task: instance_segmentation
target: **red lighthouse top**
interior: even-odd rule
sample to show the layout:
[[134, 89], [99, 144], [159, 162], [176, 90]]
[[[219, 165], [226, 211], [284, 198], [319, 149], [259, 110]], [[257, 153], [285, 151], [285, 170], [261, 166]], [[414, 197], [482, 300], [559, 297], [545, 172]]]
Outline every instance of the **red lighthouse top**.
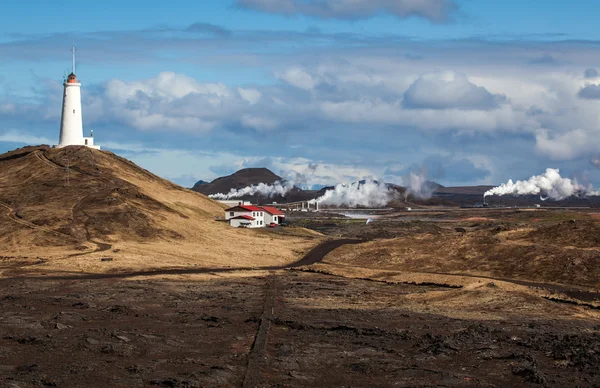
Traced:
[[71, 73], [68, 77], [67, 79], [67, 83], [77, 83], [77, 79], [75, 74], [73, 73]]

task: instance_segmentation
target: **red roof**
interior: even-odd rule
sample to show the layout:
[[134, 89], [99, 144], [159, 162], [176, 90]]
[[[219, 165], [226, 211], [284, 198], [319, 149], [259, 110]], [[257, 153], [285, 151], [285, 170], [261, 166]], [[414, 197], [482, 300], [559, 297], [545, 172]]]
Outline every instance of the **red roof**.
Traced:
[[285, 213], [273, 207], [264, 206], [263, 208], [265, 212], [266, 212], [272, 215], [283, 216], [285, 215]]
[[245, 215], [241, 215], [233, 218], [230, 219], [244, 219], [253, 221], [256, 219], [250, 216]]

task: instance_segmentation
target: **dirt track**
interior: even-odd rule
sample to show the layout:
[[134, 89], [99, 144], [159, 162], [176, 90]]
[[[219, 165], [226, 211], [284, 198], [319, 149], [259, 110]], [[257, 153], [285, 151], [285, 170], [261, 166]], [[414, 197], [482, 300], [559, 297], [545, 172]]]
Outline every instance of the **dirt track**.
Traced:
[[[129, 272], [87, 274], [65, 275], [54, 275], [34, 276], [28, 275], [16, 267], [11, 272], [14, 276], [5, 278], [0, 278], [0, 283], [15, 279], [36, 279], [41, 281], [68, 280], [96, 280], [123, 279], [139, 277], [174, 275], [188, 275], [211, 274], [234, 272], [253, 271], [257, 270], [266, 271], [273, 271], [310, 265], [319, 262], [329, 253], [340, 246], [348, 244], [357, 244], [365, 241], [353, 239], [342, 239], [338, 240], [328, 240], [315, 247], [300, 260], [292, 264], [281, 266], [253, 267], [245, 267], [225, 268], [221, 267], [211, 268], [181, 268], [141, 271]], [[99, 246], [100, 251], [104, 251], [111, 248], [107, 243]], [[80, 255], [89, 254], [86, 252]]]

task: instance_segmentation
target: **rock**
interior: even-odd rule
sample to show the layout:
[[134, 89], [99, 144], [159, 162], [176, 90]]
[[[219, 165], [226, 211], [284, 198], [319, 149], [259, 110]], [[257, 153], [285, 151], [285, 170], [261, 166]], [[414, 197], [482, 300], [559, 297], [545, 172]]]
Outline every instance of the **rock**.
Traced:
[[128, 337], [121, 335], [115, 335], [115, 339], [116, 338], [126, 343], [132, 342], [131, 341]]
[[512, 368], [512, 373], [519, 376], [524, 377], [525, 381], [536, 384], [545, 384], [546, 380], [545, 376], [540, 372], [534, 364], [526, 365], [521, 364], [519, 365], [514, 365]]
[[156, 379], [150, 381], [150, 385], [152, 385], [162, 387], [173, 387], [177, 386], [177, 382], [179, 382], [175, 379]]
[[58, 321], [55, 325], [55, 328], [59, 330], [65, 330], [69, 328], [70, 328], [70, 326], [63, 324], [59, 322]]
[[19, 365], [16, 369], [17, 371], [22, 372], [27, 372], [27, 373], [35, 371], [38, 367], [38, 365], [36, 364], [25, 364], [23, 365]]
[[89, 303], [85, 302], [75, 302], [77, 303], [73, 303], [72, 306], [73, 307], [79, 308], [86, 309], [91, 307]]

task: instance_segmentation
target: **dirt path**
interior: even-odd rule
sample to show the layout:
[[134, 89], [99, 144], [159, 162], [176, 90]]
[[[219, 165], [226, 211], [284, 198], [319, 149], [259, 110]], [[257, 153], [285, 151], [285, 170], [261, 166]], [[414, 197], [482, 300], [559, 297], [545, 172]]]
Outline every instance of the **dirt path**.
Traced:
[[299, 261], [287, 267], [298, 267], [310, 265], [322, 261], [327, 254], [339, 247], [343, 245], [352, 244], [359, 244], [365, 242], [364, 240], [352, 239], [342, 239], [338, 240], [329, 240], [322, 243], [317, 246], [310, 251]]
[[57, 236], [69, 239], [74, 241], [78, 241], [73, 237], [54, 230], [41, 226], [32, 223], [18, 218], [14, 214], [15, 210], [8, 205], [0, 201], [0, 205], [9, 211], [5, 215], [10, 219], [15, 222], [33, 229], [39, 230], [44, 232], [51, 233]]
[[457, 273], [431, 272], [420, 272], [433, 275], [454, 276], [501, 281], [524, 286], [543, 289], [556, 293], [562, 293], [572, 298], [587, 302], [600, 301], [600, 292], [588, 291], [562, 285], [545, 283], [541, 283], [515, 279], [494, 277], [479, 275], [473, 275]]
[[[75, 254], [67, 256], [70, 258], [73, 257], [83, 256], [89, 254], [111, 250], [112, 246], [111, 244], [95, 241], [90, 236], [84, 221], [78, 219], [78, 214], [83, 212], [85, 201], [94, 196], [102, 196], [121, 186], [107, 178], [95, 176], [95, 175], [84, 172], [76, 168], [70, 168], [70, 170], [82, 175], [87, 175], [100, 180], [106, 184], [104, 188], [97, 192], [83, 196], [78, 201], [74, 203], [70, 210], [74, 226], [81, 225], [85, 229], [87, 241], [97, 246], [94, 250]], [[39, 159], [47, 165], [59, 169], [64, 169], [65, 167], [48, 158], [45, 154], [39, 151], [35, 151], [34, 153], [38, 159]]]
[[258, 387], [261, 381], [260, 370], [265, 358], [268, 338], [271, 325], [275, 315], [275, 300], [279, 293], [277, 276], [271, 274], [267, 279], [266, 283], [265, 300], [262, 313], [260, 318], [259, 325], [248, 359], [248, 364], [243, 384], [243, 388], [251, 388]]
[[[512, 284], [521, 285], [533, 288], [541, 288], [552, 292], [564, 294], [572, 298], [587, 302], [600, 301], [600, 292], [588, 291], [562, 285], [527, 281], [523, 280], [475, 275], [437, 272], [423, 272], [431, 275], [458, 276], [472, 278], [477, 278], [507, 282]], [[323, 260], [326, 255], [335, 249], [343, 245], [350, 244], [356, 244], [364, 242], [363, 240], [343, 239], [345, 240], [330, 240], [323, 243], [314, 248], [301, 260], [290, 267], [298, 267], [305, 266], [317, 263]]]
[[[74, 275], [26, 276], [17, 276], [10, 278], [0, 279], [0, 282], [9, 279], [17, 278], [22, 279], [57, 280], [89, 280], [118, 279], [153, 276], [176, 275], [202, 274], [217, 273], [224, 273], [242, 271], [273, 271], [310, 265], [320, 261], [329, 253], [340, 246], [347, 244], [357, 244], [363, 242], [363, 240], [344, 239], [342, 240], [329, 240], [322, 243], [310, 251], [300, 260], [291, 264], [282, 266], [252, 267], [226, 268], [221, 267], [207, 268], [181, 268], [140, 271], [116, 273], [105, 273]], [[102, 250], [106, 250], [111, 249], [109, 245], [105, 244]], [[88, 252], [82, 254], [88, 254]]]

